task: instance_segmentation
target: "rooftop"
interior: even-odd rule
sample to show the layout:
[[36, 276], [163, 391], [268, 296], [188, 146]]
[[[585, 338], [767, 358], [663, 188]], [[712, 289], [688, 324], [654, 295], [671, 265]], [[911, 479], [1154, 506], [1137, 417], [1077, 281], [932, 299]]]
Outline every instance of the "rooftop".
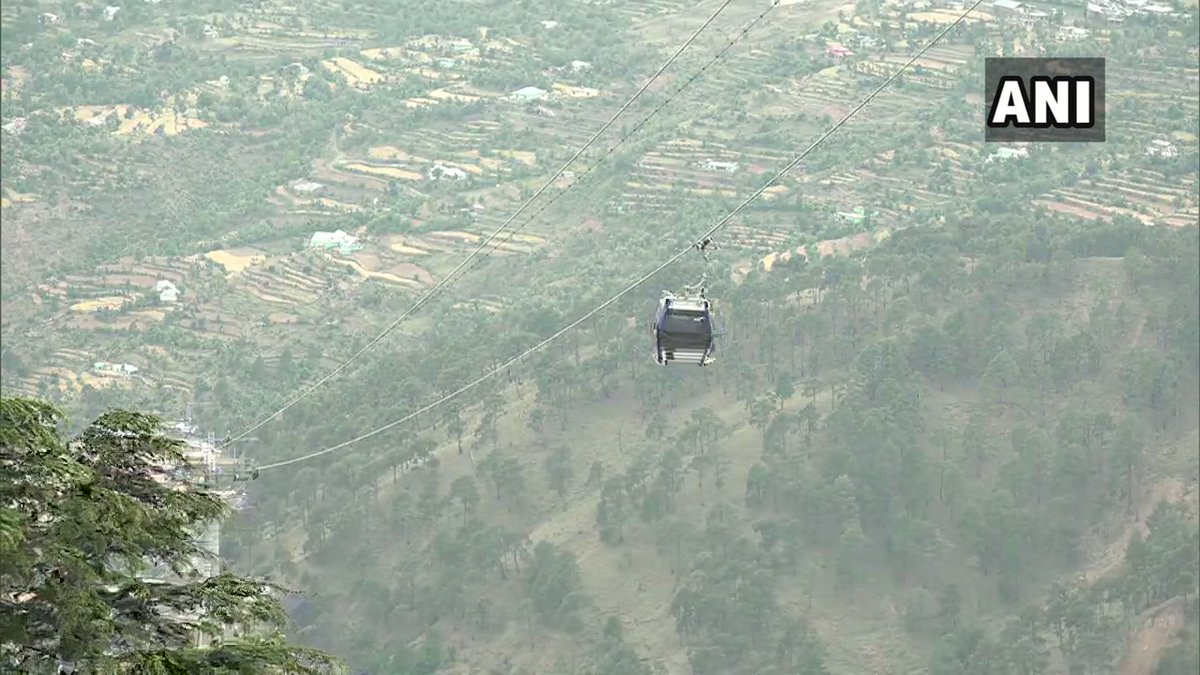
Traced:
[[528, 86], [513, 92], [513, 96], [520, 98], [538, 98], [546, 96], [548, 92], [537, 87], [532, 86]]

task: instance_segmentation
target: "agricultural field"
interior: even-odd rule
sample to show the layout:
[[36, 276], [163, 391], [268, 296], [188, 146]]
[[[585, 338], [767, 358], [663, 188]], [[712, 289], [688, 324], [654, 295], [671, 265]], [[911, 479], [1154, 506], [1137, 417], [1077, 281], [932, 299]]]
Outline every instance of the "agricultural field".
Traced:
[[[171, 136], [192, 129], [202, 129], [209, 125], [202, 120], [188, 117], [186, 113], [179, 113], [175, 108], [171, 107], [157, 114], [125, 105], [111, 106], [83, 106], [72, 109], [64, 109], [59, 112], [67, 113], [78, 122], [98, 127], [115, 127], [113, 133], [123, 135], [137, 133], [153, 135], [160, 134]], [[167, 101], [166, 106], [173, 106], [174, 101]]]
[[[1196, 520], [1196, 398], [1192, 272], [1200, 226], [1200, 78], [1195, 9], [1113, 23], [1074, 7], [1042, 6], [1020, 14], [986, 3], [821, 145], [809, 147], [963, 11], [951, 2], [736, 1], [631, 104], [625, 103], [718, 5], [713, 1], [458, 3], [207, 0], [72, 8], [41, 2], [5, 4], [1, 16], [0, 389], [56, 402], [79, 424], [116, 405], [177, 418], [188, 409], [207, 432], [238, 433], [321, 381], [244, 445], [261, 465], [337, 446], [337, 452], [271, 471], [250, 487], [256, 505], [223, 529], [222, 551], [232, 566], [305, 591], [290, 607], [289, 636], [372, 673], [570, 672], [686, 675], [921, 672], [1046, 675], [1086, 672], [1150, 675], [1196, 643], [1195, 578], [1158, 578]], [[1107, 142], [1094, 144], [984, 143], [980, 117], [984, 57], [1102, 53], [1108, 61]], [[660, 294], [700, 280], [716, 300], [717, 367], [690, 373], [652, 363], [649, 322]], [[759, 192], [717, 235], [707, 258], [693, 252], [636, 288], [628, 287]], [[1089, 661], [1066, 634], [1110, 646]], [[583, 316], [589, 317], [533, 354], [525, 351]], [[804, 161], [768, 185], [806, 147]]]

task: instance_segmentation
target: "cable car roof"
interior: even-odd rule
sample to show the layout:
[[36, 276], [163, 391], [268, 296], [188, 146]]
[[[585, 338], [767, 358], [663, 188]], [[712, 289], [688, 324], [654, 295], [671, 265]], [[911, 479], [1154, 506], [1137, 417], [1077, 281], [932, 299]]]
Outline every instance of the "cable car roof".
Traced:
[[707, 301], [703, 300], [677, 299], [672, 297], [668, 310], [693, 311], [702, 312], [707, 309]]

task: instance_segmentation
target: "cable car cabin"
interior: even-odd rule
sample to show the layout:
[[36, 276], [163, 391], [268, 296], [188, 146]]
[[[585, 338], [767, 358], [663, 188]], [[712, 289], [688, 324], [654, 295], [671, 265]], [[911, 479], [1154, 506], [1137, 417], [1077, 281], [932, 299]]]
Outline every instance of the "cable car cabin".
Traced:
[[656, 350], [655, 357], [657, 364], [666, 366], [670, 361], [705, 366], [712, 362], [712, 354], [714, 350], [713, 325], [710, 301], [702, 297], [682, 299], [666, 294], [660, 301], [655, 319], [654, 329]]

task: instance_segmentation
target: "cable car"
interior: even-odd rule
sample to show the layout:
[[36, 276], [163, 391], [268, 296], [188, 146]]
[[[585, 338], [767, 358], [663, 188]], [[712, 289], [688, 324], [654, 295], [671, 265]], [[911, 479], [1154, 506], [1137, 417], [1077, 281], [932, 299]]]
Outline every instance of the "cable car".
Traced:
[[655, 347], [655, 361], [663, 366], [676, 362], [706, 366], [713, 362], [712, 355], [715, 349], [712, 310], [711, 302], [701, 294], [695, 297], [679, 298], [666, 291], [659, 302], [654, 325]]

